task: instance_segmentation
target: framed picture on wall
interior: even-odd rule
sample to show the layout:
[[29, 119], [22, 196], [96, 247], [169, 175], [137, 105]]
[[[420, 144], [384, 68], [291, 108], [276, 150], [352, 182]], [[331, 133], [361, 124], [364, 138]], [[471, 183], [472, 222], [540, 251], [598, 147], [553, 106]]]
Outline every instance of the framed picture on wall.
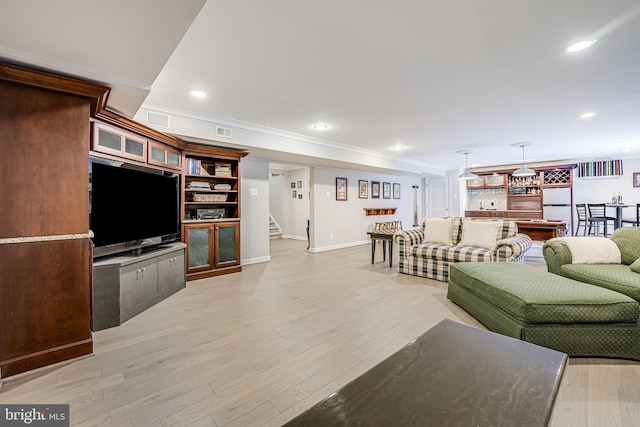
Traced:
[[360, 180], [358, 181], [359, 185], [359, 198], [363, 199], [367, 199], [368, 197], [368, 184], [369, 184], [367, 180]]
[[376, 181], [372, 181], [371, 184], [371, 198], [380, 198], [380, 182]]
[[391, 197], [391, 183], [387, 182], [383, 182], [383, 198], [386, 199], [390, 199]]
[[400, 183], [393, 183], [393, 199], [400, 199], [400, 192], [401, 188], [400, 187]]
[[341, 201], [346, 201], [347, 199], [347, 178], [341, 178], [337, 177], [336, 180], [336, 200]]
[[633, 173], [633, 187], [640, 187], [640, 172], [635, 172], [637, 173]]
[[297, 193], [296, 190], [293, 190], [292, 193], [293, 198], [296, 198], [297, 197]]
[[298, 194], [298, 199], [302, 199], [303, 198], [302, 194]]
[[290, 184], [291, 188], [296, 188], [296, 186], [295, 182], [291, 182]]
[[302, 181], [297, 181], [297, 186], [298, 188], [302, 188]]

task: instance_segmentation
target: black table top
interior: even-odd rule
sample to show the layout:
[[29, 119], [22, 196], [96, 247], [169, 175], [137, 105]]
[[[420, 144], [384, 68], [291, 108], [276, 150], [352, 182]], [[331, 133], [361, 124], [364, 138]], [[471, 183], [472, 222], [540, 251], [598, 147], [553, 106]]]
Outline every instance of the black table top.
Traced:
[[289, 422], [287, 426], [492, 426], [547, 426], [567, 358], [566, 354], [445, 319], [381, 363]]

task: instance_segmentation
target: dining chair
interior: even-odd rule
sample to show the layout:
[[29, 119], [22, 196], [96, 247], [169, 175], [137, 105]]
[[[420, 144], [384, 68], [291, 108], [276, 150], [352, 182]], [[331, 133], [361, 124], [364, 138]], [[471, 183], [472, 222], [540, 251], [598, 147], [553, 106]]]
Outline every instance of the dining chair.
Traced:
[[587, 212], [585, 203], [579, 203], [581, 204], [576, 204], [577, 218], [578, 219], [577, 226], [575, 230], [575, 235], [579, 235], [579, 229], [582, 225], [583, 229], [583, 236], [587, 235], [586, 234], [587, 228]]
[[592, 226], [596, 225], [595, 226], [596, 230], [595, 235], [598, 236], [600, 235], [600, 224], [604, 224], [604, 235], [605, 237], [609, 235], [608, 231], [608, 222], [610, 221], [615, 224], [616, 217], [606, 216], [606, 203], [599, 203], [597, 204], [587, 204], [588, 212], [588, 234], [591, 235], [592, 233]]
[[628, 223], [628, 224], [632, 224], [633, 227], [640, 227], [640, 203], [636, 204], [636, 213], [635, 218], [627, 219], [623, 218], [621, 221], [623, 224]]

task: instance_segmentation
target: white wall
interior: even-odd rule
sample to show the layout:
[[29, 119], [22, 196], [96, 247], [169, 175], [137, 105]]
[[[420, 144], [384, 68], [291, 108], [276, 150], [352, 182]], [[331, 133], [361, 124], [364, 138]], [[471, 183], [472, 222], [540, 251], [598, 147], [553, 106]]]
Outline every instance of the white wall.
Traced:
[[[375, 222], [401, 220], [405, 229], [411, 228], [413, 223], [413, 194], [412, 185], [421, 185], [420, 177], [396, 176], [332, 168], [314, 167], [310, 172], [312, 185], [311, 198], [311, 216], [312, 220], [310, 252], [317, 252], [368, 243], [369, 239], [366, 233], [372, 229]], [[380, 181], [382, 191], [382, 182], [401, 183], [401, 199], [382, 199], [382, 193], [379, 199], [372, 199], [370, 190], [371, 181]], [[347, 178], [348, 182], [347, 201], [336, 201], [336, 177]], [[398, 207], [395, 215], [365, 216], [364, 208], [380, 208], [383, 207]], [[358, 196], [358, 180], [368, 180], [368, 198], [362, 200]], [[419, 207], [423, 201], [419, 201]]]
[[270, 260], [269, 251], [269, 174], [268, 161], [248, 156], [241, 160], [241, 261], [243, 265]]

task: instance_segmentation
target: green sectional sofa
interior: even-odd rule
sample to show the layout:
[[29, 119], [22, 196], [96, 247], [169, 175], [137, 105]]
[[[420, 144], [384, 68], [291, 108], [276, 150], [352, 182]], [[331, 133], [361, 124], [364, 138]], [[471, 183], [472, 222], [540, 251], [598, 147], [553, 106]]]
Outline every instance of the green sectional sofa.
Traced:
[[549, 271], [522, 264], [508, 263], [463, 263], [450, 266], [448, 298], [474, 316], [490, 330], [580, 357], [613, 357], [640, 360], [640, 228], [619, 228], [613, 234], [611, 240], [601, 237], [574, 237], [551, 239], [542, 247]]
[[611, 290], [583, 283], [547, 272], [542, 269], [516, 263], [462, 263], [451, 266], [447, 297], [483, 323], [489, 330], [566, 353], [570, 356], [587, 357], [611, 357], [640, 360], [640, 330], [638, 323], [640, 316], [640, 304], [632, 298]]
[[625, 294], [640, 302], [640, 228], [625, 227], [616, 229], [610, 239], [618, 248], [620, 252], [620, 263], [574, 263], [572, 253], [566, 242], [566, 240], [580, 242], [584, 239], [589, 239], [589, 243], [599, 241], [593, 239], [608, 240], [603, 237], [575, 237], [550, 239], [543, 245], [543, 255], [547, 263], [548, 271], [555, 274], [612, 290]]

